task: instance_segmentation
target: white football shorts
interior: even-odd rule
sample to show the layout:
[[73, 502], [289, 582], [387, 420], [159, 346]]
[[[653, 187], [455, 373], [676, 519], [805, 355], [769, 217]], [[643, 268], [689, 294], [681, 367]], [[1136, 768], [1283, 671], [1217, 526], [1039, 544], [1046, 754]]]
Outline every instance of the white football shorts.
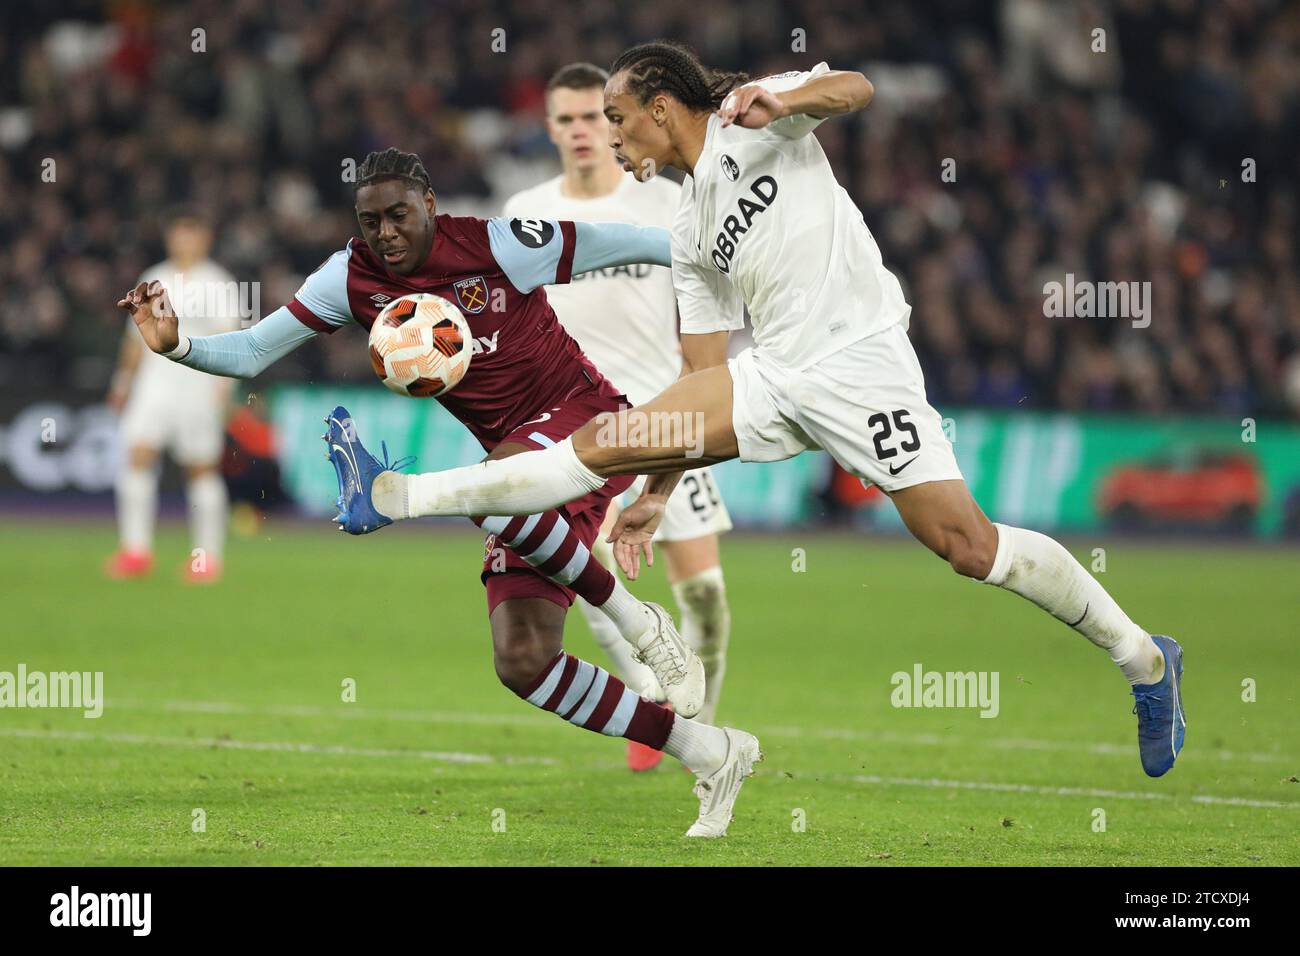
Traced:
[[141, 445], [169, 452], [175, 461], [182, 466], [210, 465], [220, 461], [224, 448], [224, 409], [213, 382], [200, 381], [197, 388], [169, 388], [164, 391], [146, 386], [133, 389], [121, 417], [121, 440], [125, 448]]
[[768, 462], [789, 458], [809, 449], [824, 449], [851, 474], [888, 492], [931, 481], [963, 479], [938, 413], [927, 401], [922, 371], [902, 322], [855, 342], [803, 371], [787, 370], [752, 346], [727, 363], [733, 380], [733, 420], [741, 461]]
[[[659, 542], [683, 541], [728, 532], [733, 526], [727, 509], [709, 467], [703, 467], [685, 472], [668, 500], [662, 520], [653, 539]], [[622, 506], [627, 507], [641, 495], [646, 479], [643, 475], [625, 492], [620, 501]]]

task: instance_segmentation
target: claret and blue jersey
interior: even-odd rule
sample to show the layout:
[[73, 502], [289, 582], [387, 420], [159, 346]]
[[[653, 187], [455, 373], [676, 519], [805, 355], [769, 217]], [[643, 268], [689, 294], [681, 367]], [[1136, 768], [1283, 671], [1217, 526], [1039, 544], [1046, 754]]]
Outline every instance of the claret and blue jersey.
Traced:
[[426, 261], [410, 275], [395, 275], [363, 241], [355, 238], [308, 277], [289, 304], [248, 331], [196, 339], [183, 364], [222, 374], [253, 375], [315, 333], [330, 333], [353, 322], [368, 330], [383, 307], [395, 298], [418, 292], [437, 294], [456, 304], [469, 324], [475, 352], [465, 379], [438, 400], [488, 448], [536, 414], [587, 390], [618, 395], [559, 323], [541, 286], [568, 282], [575, 273], [635, 262], [671, 264], [669, 233], [665, 229], [618, 223], [590, 223], [524, 218], [487, 220], [438, 214], [434, 240]]

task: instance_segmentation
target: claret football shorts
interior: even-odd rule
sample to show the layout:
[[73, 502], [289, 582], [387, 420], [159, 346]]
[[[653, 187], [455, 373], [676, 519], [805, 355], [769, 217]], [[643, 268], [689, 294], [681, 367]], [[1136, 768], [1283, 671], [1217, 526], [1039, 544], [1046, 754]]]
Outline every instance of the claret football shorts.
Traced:
[[[495, 535], [489, 534], [485, 541], [483, 569], [481, 577], [486, 587], [489, 615], [502, 602], [508, 599], [542, 597], [564, 607], [571, 606], [576, 595], [572, 590], [544, 575], [508, 547]], [[560, 406], [549, 409], [505, 436], [501, 443], [521, 444], [536, 449], [549, 447], [561, 441], [600, 413], [618, 410], [630, 404], [624, 396], [603, 396], [593, 391], [569, 399]], [[637, 475], [613, 476], [599, 489], [558, 509], [584, 546], [590, 550], [595, 542], [610, 502], [629, 488]]]

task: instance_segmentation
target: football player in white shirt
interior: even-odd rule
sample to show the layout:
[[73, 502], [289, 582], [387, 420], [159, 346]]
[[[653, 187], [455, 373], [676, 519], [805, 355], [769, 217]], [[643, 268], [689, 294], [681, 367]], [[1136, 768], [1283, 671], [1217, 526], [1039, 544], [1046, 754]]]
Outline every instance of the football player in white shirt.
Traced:
[[[126, 452], [115, 486], [121, 547], [107, 562], [107, 575], [116, 578], [142, 577], [153, 569], [153, 533], [157, 507], [158, 462], [165, 449], [184, 470], [193, 549], [184, 571], [187, 581], [209, 584], [219, 579], [229, 500], [219, 466], [224, 444], [224, 417], [234, 379], [214, 378], [180, 365], [146, 349], [129, 319], [107, 400], [110, 408], [121, 413], [121, 436]], [[231, 274], [208, 258], [213, 233], [202, 216], [191, 210], [182, 210], [170, 216], [165, 232], [167, 259], [146, 270], [140, 281], [160, 281], [169, 289], [178, 314], [205, 335], [238, 329], [238, 288]]]
[[[686, 367], [693, 370], [646, 405], [619, 413], [620, 434], [631, 434], [634, 421], [697, 413], [704, 417], [703, 457], [671, 433], [656, 441], [610, 442], [607, 424], [596, 418], [553, 447], [464, 468], [412, 476], [382, 471], [364, 491], [379, 513], [396, 519], [424, 515], [528, 514], [576, 499], [617, 474], [651, 474], [641, 498], [623, 511], [615, 529], [617, 558], [625, 571], [636, 566], [663, 514], [667, 497], [684, 469], [739, 457], [746, 461], [776, 461], [820, 446], [850, 472], [888, 493], [910, 532], [960, 574], [1019, 594], [1106, 651], [1132, 687], [1143, 769], [1153, 777], [1170, 770], [1184, 742], [1186, 723], [1181, 697], [1182, 648], [1172, 639], [1140, 628], [1064, 547], [1041, 533], [990, 522], [969, 492], [932, 406], [907, 331], [910, 310], [856, 207], [839, 184], [812, 130], [829, 116], [863, 110], [875, 92], [862, 74], [829, 70], [827, 64], [750, 83], [703, 68], [688, 48], [656, 41], [629, 49], [613, 64], [604, 102], [616, 154], [641, 180], [670, 165], [690, 175], [674, 226], [672, 255]], [[722, 831], [740, 786], [729, 755], [720, 779], [705, 781]], [[755, 344], [732, 360], [726, 358], [727, 334], [743, 324], [742, 305], [749, 308]]]
[[[584, 221], [620, 221], [671, 228], [681, 188], [663, 176], [643, 183], [624, 172], [608, 145], [609, 127], [603, 112], [606, 71], [590, 63], [575, 63], [559, 69], [546, 86], [547, 130], [560, 155], [563, 174], [513, 196], [505, 203], [503, 216]], [[546, 295], [562, 324], [596, 365], [636, 406], [651, 400], [682, 374], [672, 273], [667, 267], [634, 264], [574, 276], [570, 284], [547, 286]], [[717, 536], [733, 526], [709, 468], [688, 470], [666, 504], [663, 519], [654, 534], [666, 559], [667, 577], [681, 613], [681, 632], [705, 665], [706, 697], [698, 719], [712, 725], [723, 681], [730, 620]], [[596, 640], [615, 662], [625, 683], [652, 697], [661, 695], [651, 670], [634, 659], [635, 650], [600, 611], [582, 601], [581, 608]], [[663, 753], [629, 740], [626, 757], [632, 770], [649, 770], [661, 760]], [[611, 504], [598, 542], [604, 549], [595, 553], [607, 567], [613, 567], [613, 551], [607, 540], [620, 510]], [[628, 492], [635, 498], [645, 479]]]

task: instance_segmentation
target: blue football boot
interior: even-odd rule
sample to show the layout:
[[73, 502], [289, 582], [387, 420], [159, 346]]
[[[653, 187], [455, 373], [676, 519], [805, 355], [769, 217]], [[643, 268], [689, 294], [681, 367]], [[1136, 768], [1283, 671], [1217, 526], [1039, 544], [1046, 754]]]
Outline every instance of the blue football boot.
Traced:
[[339, 526], [339, 530], [358, 535], [372, 532], [392, 523], [392, 519], [376, 510], [371, 497], [371, 490], [375, 478], [383, 472], [400, 470], [413, 462], [413, 456], [389, 463], [386, 443], [380, 443], [384, 459], [382, 463], [367, 451], [357, 436], [353, 418], [346, 408], [338, 405], [325, 420], [329, 430], [321, 438], [329, 444], [328, 457], [335, 468], [340, 492], [335, 502], [340, 512], [333, 519]]
[[1160, 649], [1165, 659], [1165, 672], [1161, 681], [1155, 684], [1136, 685], [1131, 689], [1135, 700], [1134, 711], [1138, 716], [1138, 740], [1143, 767], [1148, 776], [1157, 777], [1163, 775], [1173, 766], [1184, 744], [1186, 723], [1181, 690], [1182, 664], [1182, 648], [1172, 637], [1153, 634], [1152, 639]]

